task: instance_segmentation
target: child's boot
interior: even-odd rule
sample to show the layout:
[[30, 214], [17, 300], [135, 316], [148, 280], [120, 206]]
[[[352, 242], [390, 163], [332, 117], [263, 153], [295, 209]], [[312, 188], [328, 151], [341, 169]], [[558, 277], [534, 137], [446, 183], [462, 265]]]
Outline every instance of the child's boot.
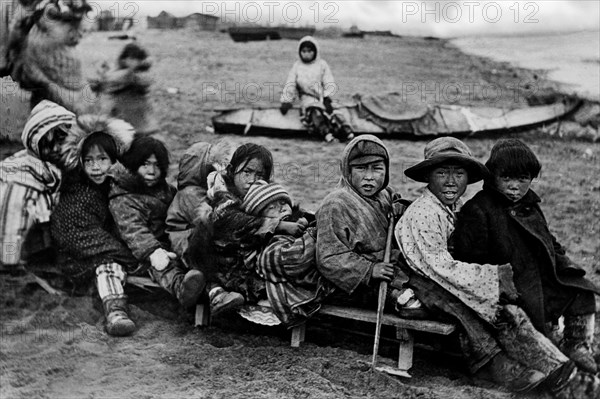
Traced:
[[164, 270], [158, 271], [152, 268], [150, 270], [155, 280], [158, 284], [172, 295], [176, 297], [179, 302], [185, 309], [193, 306], [197, 303], [205, 288], [206, 282], [203, 273], [197, 270], [193, 269], [186, 272], [178, 267], [170, 267]]
[[239, 293], [235, 292], [231, 292], [225, 291], [222, 287], [218, 287], [218, 286], [211, 289], [209, 293], [211, 315], [214, 316], [227, 310], [234, 309], [239, 307], [243, 305], [245, 301], [244, 297]]
[[136, 329], [134, 322], [128, 316], [127, 296], [121, 296], [119, 297], [107, 298], [103, 299], [103, 304], [106, 320], [106, 330], [108, 334], [115, 336], [126, 336], [132, 334]]
[[596, 373], [598, 368], [593, 356], [593, 345], [595, 322], [595, 315], [592, 313], [585, 315], [566, 315], [564, 318], [565, 325], [563, 338], [560, 345], [560, 349], [581, 369], [590, 373]]

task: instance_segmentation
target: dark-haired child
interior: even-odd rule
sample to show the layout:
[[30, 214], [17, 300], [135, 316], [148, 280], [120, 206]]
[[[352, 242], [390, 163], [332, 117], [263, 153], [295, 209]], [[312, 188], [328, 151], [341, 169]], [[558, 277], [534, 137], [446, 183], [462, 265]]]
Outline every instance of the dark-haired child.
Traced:
[[276, 218], [267, 218], [248, 215], [241, 208], [242, 201], [252, 184], [258, 180], [270, 181], [273, 168], [273, 160], [270, 150], [260, 145], [246, 143], [236, 149], [227, 168], [223, 172], [215, 171], [209, 174], [207, 179], [208, 201], [212, 208], [209, 222], [211, 231], [209, 240], [202, 230], [198, 228], [190, 239], [190, 248], [195, 249], [194, 258], [206, 257], [206, 251], [212, 252], [208, 257], [213, 259], [212, 271], [207, 278], [211, 283], [209, 294], [211, 302], [211, 311], [213, 315], [229, 308], [241, 305], [246, 300], [256, 303], [264, 289], [264, 284], [254, 270], [254, 266], [245, 261], [243, 253], [253, 248], [257, 248], [268, 241], [277, 231], [292, 234], [299, 234], [304, 230], [304, 226], [298, 223], [283, 221]]
[[98, 73], [98, 77], [91, 81], [92, 89], [100, 95], [100, 101], [103, 112], [117, 118], [123, 119], [133, 125], [138, 134], [148, 134], [157, 130], [158, 126], [152, 114], [152, 109], [148, 96], [153, 81], [149, 75], [149, 71], [152, 64], [146, 50], [136, 43], [128, 43], [119, 54], [115, 68], [111, 70], [105, 62]]
[[299, 98], [301, 103], [302, 121], [311, 134], [315, 133], [328, 143], [336, 138], [346, 142], [354, 137], [351, 126], [346, 123], [342, 115], [334, 110], [331, 97], [336, 92], [336, 85], [329, 66], [325, 60], [319, 57], [319, 48], [316, 40], [310, 36], [305, 36], [298, 42], [298, 55], [300, 60], [296, 61], [289, 73], [281, 96], [281, 113], [285, 115], [290, 110], [295, 99]]
[[129, 249], [120, 238], [108, 207], [108, 195], [110, 188], [109, 170], [123, 151], [127, 148], [133, 139], [134, 131], [130, 125], [122, 121], [89, 115], [78, 117], [78, 123], [66, 140], [63, 150], [67, 171], [64, 183], [60, 191], [60, 200], [51, 220], [52, 236], [58, 248], [59, 264], [67, 278], [78, 288], [87, 288], [93, 280], [103, 304], [106, 320], [106, 330], [110, 335], [123, 336], [133, 333], [135, 329], [135, 323], [129, 318], [127, 300], [124, 290], [127, 271], [135, 269], [137, 262]]
[[75, 123], [75, 115], [63, 107], [45, 99], [33, 108], [24, 127], [21, 138], [25, 149], [18, 152], [0, 162], [0, 262], [11, 267], [24, 263], [34, 254], [45, 253], [52, 248], [50, 236], [50, 218], [57, 201], [57, 195], [62, 177], [61, 146], [70, 129]]
[[584, 277], [585, 271], [576, 265], [566, 256], [565, 251], [550, 231], [540, 206], [540, 197], [530, 188], [533, 179], [537, 178], [541, 169], [541, 164], [531, 149], [522, 141], [515, 139], [501, 140], [494, 145], [486, 165], [491, 175], [485, 182], [482, 190], [461, 209], [455, 233], [456, 259], [482, 264], [512, 264], [514, 282], [520, 297], [520, 303], [537, 329], [551, 338], [560, 317], [564, 316], [565, 329], [560, 345], [561, 350], [581, 368], [589, 372], [596, 372], [597, 366], [593, 357], [594, 318], [596, 310], [594, 294], [600, 294], [600, 289]]
[[123, 166], [113, 168], [113, 182], [109, 197], [109, 208], [118, 227], [120, 235], [142, 266], [136, 273], [147, 270], [155, 281], [163, 288], [178, 299], [181, 305], [186, 308], [194, 305], [203, 292], [205, 283], [203, 274], [197, 270], [186, 271], [176, 254], [171, 251], [165, 223], [168, 208], [177, 190], [166, 182], [169, 160], [168, 152], [163, 142], [148, 136], [138, 136], [133, 141], [129, 149], [121, 158]]

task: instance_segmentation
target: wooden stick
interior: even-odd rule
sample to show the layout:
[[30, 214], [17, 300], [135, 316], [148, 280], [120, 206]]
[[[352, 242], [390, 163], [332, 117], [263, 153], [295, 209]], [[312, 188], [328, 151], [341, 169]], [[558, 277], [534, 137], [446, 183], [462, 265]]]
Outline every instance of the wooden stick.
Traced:
[[[378, 298], [377, 317], [375, 335], [372, 359], [372, 369], [374, 370], [376, 366], [376, 361], [378, 353], [383, 314], [387, 290], [387, 281], [384, 280], [380, 282]], [[394, 217], [391, 212], [388, 216], [389, 220], [383, 262], [389, 263], [391, 254], [392, 239], [394, 227]]]

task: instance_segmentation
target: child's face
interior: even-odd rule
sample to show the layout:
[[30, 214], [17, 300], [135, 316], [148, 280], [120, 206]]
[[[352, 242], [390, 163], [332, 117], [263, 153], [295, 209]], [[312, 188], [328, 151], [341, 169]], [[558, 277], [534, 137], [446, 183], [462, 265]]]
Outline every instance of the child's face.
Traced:
[[261, 216], [265, 217], [274, 218], [278, 218], [280, 221], [292, 215], [292, 211], [291, 207], [287, 201], [282, 199], [277, 200], [273, 201], [267, 205], [265, 209], [261, 212]]
[[528, 191], [531, 185], [533, 179], [527, 174], [516, 177], [502, 176], [494, 175], [494, 183], [497, 189], [509, 199], [513, 202], [518, 202]]
[[468, 183], [468, 172], [460, 165], [446, 164], [442, 164], [429, 172], [428, 186], [429, 190], [444, 204], [448, 206], [454, 205], [466, 190]]
[[40, 153], [40, 158], [44, 161], [49, 162], [55, 164], [59, 164], [61, 157], [61, 147], [67, 135], [66, 131], [60, 126], [54, 128], [50, 130], [39, 140], [38, 145]]
[[371, 197], [378, 193], [382, 189], [386, 176], [387, 170], [384, 160], [361, 165], [352, 165], [350, 170], [351, 184], [360, 194], [366, 197]]
[[256, 181], [265, 179], [265, 171], [264, 167], [261, 162], [257, 158], [253, 158], [241, 169], [235, 172], [233, 180], [234, 181], [234, 185], [240, 197], [245, 196], [249, 189], [252, 184]]
[[137, 170], [138, 175], [141, 176], [144, 182], [147, 187], [152, 187], [159, 183], [161, 177], [161, 173], [156, 156], [153, 153]]
[[303, 62], [311, 62], [315, 57], [315, 53], [313, 49], [309, 47], [302, 47], [300, 50], [300, 57]]
[[99, 185], [105, 182], [108, 176], [108, 170], [113, 164], [113, 162], [105, 151], [98, 146], [92, 146], [88, 152], [83, 158], [83, 163], [84, 171], [88, 178], [95, 184]]

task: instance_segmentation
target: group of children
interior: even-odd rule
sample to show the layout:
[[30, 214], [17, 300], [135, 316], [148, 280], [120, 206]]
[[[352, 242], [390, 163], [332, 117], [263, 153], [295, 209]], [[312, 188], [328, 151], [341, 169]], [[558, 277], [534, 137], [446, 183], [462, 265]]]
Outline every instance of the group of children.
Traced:
[[[393, 250], [390, 263], [382, 262], [387, 228], [399, 197], [389, 186], [389, 154], [383, 142], [368, 134], [354, 139], [345, 148], [341, 161], [342, 176], [338, 187], [325, 198], [316, 216], [299, 208], [281, 185], [272, 181], [273, 161], [270, 151], [261, 145], [245, 144], [235, 149], [225, 143], [196, 143], [188, 149], [180, 161], [177, 190], [166, 182], [169, 154], [164, 144], [155, 138], [136, 134], [132, 126], [121, 120], [103, 116], [83, 115], [78, 117], [54, 103], [45, 100], [33, 109], [22, 136], [25, 149], [0, 163], [2, 194], [1, 203], [2, 263], [8, 266], [28, 261], [28, 255], [56, 247], [61, 271], [76, 285], [95, 286], [104, 306], [107, 333], [118, 336], [132, 334], [136, 328], [128, 313], [125, 286], [128, 275], [147, 275], [187, 307], [193, 306], [206, 294], [213, 314], [266, 298], [277, 317], [291, 327], [316, 313], [325, 299], [374, 307], [379, 281], [390, 281], [391, 311], [402, 307], [401, 291], [411, 284], [398, 248]], [[486, 177], [484, 188], [459, 214], [454, 246], [456, 258], [484, 264], [508, 265], [512, 300], [518, 296], [519, 302], [540, 333], [550, 336], [559, 317], [564, 316], [567, 328], [561, 346], [580, 367], [596, 372], [592, 346], [595, 308], [594, 296], [600, 290], [582, 276], [586, 273], [571, 263], [549, 230], [530, 184], [542, 168], [532, 151], [519, 140], [501, 140], [493, 149], [486, 169], [464, 169], [459, 165], [430, 178], [415, 174], [417, 180], [429, 182], [428, 188], [455, 216], [454, 201], [463, 194], [467, 182]], [[454, 179], [449, 188], [437, 182], [450, 179]], [[465, 182], [460, 189], [453, 185], [462, 178]]]
[[[77, 286], [95, 286], [104, 306], [107, 333], [117, 336], [132, 335], [136, 327], [128, 312], [125, 284], [129, 275], [147, 275], [188, 309], [207, 296], [212, 315], [265, 299], [281, 322], [292, 327], [316, 313], [325, 300], [375, 307], [379, 282], [389, 281], [388, 310], [402, 311], [412, 287], [426, 309], [435, 307], [476, 324], [497, 319], [498, 298], [519, 307], [540, 334], [554, 339], [558, 318], [565, 317], [565, 332], [558, 346], [582, 370], [598, 372], [593, 352], [595, 297], [600, 291], [569, 259], [549, 229], [531, 185], [542, 167], [532, 150], [520, 140], [501, 140], [495, 144], [485, 167], [473, 158], [464, 142], [447, 138], [434, 140], [425, 147], [425, 160], [405, 171], [410, 178], [427, 183], [426, 194], [411, 205], [402, 220], [398, 211], [407, 203], [390, 186], [390, 156], [384, 142], [370, 135], [356, 136], [339, 120], [338, 139], [350, 140], [341, 156], [341, 182], [323, 201], [315, 216], [301, 209], [281, 184], [272, 181], [274, 160], [268, 148], [250, 143], [234, 148], [226, 142], [193, 144], [180, 159], [176, 188], [166, 182], [170, 154], [164, 144], [153, 137], [137, 134], [131, 124], [109, 116], [76, 115], [47, 100], [34, 107], [21, 135], [25, 149], [0, 162], [0, 221], [3, 265], [24, 264], [34, 255], [57, 249], [57, 262], [66, 277]], [[323, 120], [334, 120], [328, 85], [333, 83], [327, 63], [317, 58], [317, 45], [311, 37], [300, 40], [300, 60], [294, 66], [282, 97], [281, 113], [287, 112], [295, 95], [301, 98], [305, 122], [330, 142], [335, 133], [322, 127]], [[460, 210], [459, 201], [469, 183], [485, 178], [484, 188]], [[391, 261], [383, 262], [389, 224], [396, 223], [398, 245], [391, 250]], [[529, 389], [548, 376], [530, 372], [522, 385], [515, 383], [515, 390]], [[468, 312], [450, 309], [453, 303], [470, 306]], [[458, 290], [460, 279], [467, 281], [468, 290]], [[409, 247], [402, 237], [414, 237]], [[425, 276], [433, 281], [419, 285]]]

